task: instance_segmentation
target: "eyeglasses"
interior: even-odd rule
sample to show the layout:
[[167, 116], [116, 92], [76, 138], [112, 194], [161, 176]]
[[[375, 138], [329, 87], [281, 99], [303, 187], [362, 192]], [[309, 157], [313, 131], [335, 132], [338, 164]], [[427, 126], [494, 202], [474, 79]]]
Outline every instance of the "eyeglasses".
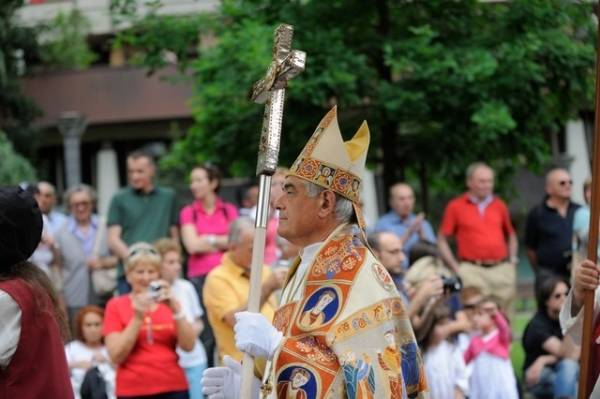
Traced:
[[568, 185], [572, 185], [573, 183], [573, 181], [571, 180], [561, 180], [560, 182], [559, 180], [559, 185], [563, 186]]
[[560, 293], [556, 293], [551, 296], [555, 299], [560, 299], [562, 297], [566, 297], [568, 294], [568, 292], [558, 292]]
[[466, 310], [470, 310], [474, 309], [479, 305], [476, 303], [472, 303], [474, 304], [463, 304], [463, 309]]
[[146, 254], [150, 253], [148, 254], [158, 255], [158, 253], [154, 248], [150, 247], [139, 247], [141, 248], [136, 248], [132, 251], [129, 253], [129, 257], [132, 257], [138, 254], [146, 253]]
[[82, 207], [86, 207], [90, 206], [91, 202], [89, 201], [81, 201], [79, 202], [75, 202], [71, 203], [71, 207], [73, 208]]

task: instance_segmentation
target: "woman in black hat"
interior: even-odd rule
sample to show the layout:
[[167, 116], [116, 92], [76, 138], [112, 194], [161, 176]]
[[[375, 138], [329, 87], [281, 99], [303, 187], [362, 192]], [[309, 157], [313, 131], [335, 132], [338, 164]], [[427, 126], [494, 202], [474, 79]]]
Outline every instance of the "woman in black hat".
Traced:
[[0, 398], [44, 398], [69, 399], [73, 397], [62, 339], [65, 335], [67, 330], [63, 315], [58, 305], [58, 299], [46, 274], [27, 260], [36, 248], [40, 240], [42, 229], [42, 216], [32, 195], [17, 187], [0, 187]]

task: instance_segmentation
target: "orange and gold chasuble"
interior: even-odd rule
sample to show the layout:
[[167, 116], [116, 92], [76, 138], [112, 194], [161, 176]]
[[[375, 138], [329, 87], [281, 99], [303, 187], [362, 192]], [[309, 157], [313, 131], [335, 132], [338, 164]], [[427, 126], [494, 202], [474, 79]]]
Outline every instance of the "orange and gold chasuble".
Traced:
[[273, 325], [285, 335], [270, 367], [263, 389], [263, 398], [337, 398], [426, 398], [426, 385], [422, 359], [402, 302], [388, 273], [352, 231], [354, 226], [342, 225], [323, 244], [303, 277], [296, 273], [297, 261], [290, 271], [290, 277], [283, 291], [282, 305], [275, 314]]

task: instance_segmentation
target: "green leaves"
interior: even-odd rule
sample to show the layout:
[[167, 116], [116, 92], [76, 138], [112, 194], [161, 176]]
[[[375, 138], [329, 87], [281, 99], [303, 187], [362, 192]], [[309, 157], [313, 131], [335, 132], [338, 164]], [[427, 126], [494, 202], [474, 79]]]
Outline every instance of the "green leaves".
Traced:
[[87, 35], [90, 28], [90, 24], [86, 17], [78, 9], [74, 9], [67, 13], [59, 12], [56, 16], [44, 29], [44, 33], [47, 38], [46, 42], [41, 46], [41, 58], [46, 67], [60, 69], [72, 69], [79, 70], [86, 69], [95, 61], [97, 57], [87, 44]]
[[[371, 165], [385, 162], [384, 168], [416, 176], [425, 162], [429, 175], [424, 179], [442, 191], [462, 189], [465, 167], [473, 161], [484, 160], [496, 167], [502, 179], [520, 165], [537, 168], [548, 159], [547, 134], [592, 105], [595, 31], [590, 5], [558, 0], [518, 0], [493, 4], [472, 0], [450, 2], [443, 0], [414, 1], [310, 0], [223, 0], [219, 14], [210, 16], [164, 17], [157, 13], [135, 20], [127, 42], [143, 54], [139, 61], [151, 70], [161, 66], [165, 51], [176, 52], [178, 65], [188, 67], [194, 82], [194, 96], [190, 101], [196, 121], [185, 137], [176, 143], [162, 166], [187, 170], [195, 163], [205, 160], [221, 162], [233, 175], [253, 175], [263, 107], [249, 102], [246, 95], [253, 82], [263, 76], [270, 61], [273, 27], [282, 22], [295, 25], [294, 47], [307, 52], [306, 70], [291, 82], [287, 94], [280, 160], [283, 165], [290, 165], [330, 105], [339, 104], [343, 136], [349, 138], [363, 119], [368, 119], [372, 134]], [[214, 47], [197, 49], [199, 34], [213, 33]], [[395, 148], [383, 145], [391, 134]], [[135, 0], [112, 0], [129, 3]]]
[[29, 162], [22, 156], [14, 151], [14, 149], [11, 143], [7, 138], [4, 132], [0, 131], [0, 185], [15, 185], [25, 181], [32, 182], [36, 180], [35, 170]]

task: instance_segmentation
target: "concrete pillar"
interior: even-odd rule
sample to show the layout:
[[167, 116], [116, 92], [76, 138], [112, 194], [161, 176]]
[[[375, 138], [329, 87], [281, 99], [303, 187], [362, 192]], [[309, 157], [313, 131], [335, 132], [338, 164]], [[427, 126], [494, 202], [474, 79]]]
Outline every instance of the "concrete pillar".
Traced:
[[107, 215], [108, 210], [112, 196], [116, 193], [120, 186], [119, 179], [117, 155], [115, 151], [108, 142], [103, 144], [103, 148], [97, 153], [97, 184], [98, 202], [97, 206], [99, 215]]
[[59, 130], [63, 136], [64, 154], [64, 161], [65, 167], [67, 188], [81, 183], [81, 168], [80, 145], [80, 141], [87, 124], [84, 116], [74, 111], [68, 111], [61, 114], [58, 123]]
[[585, 203], [582, 189], [584, 181], [591, 175], [589, 154], [588, 150], [583, 121], [579, 120], [568, 121], [566, 128], [566, 151], [568, 155], [572, 160], [569, 170], [573, 180], [573, 184], [572, 199], [581, 204]]

